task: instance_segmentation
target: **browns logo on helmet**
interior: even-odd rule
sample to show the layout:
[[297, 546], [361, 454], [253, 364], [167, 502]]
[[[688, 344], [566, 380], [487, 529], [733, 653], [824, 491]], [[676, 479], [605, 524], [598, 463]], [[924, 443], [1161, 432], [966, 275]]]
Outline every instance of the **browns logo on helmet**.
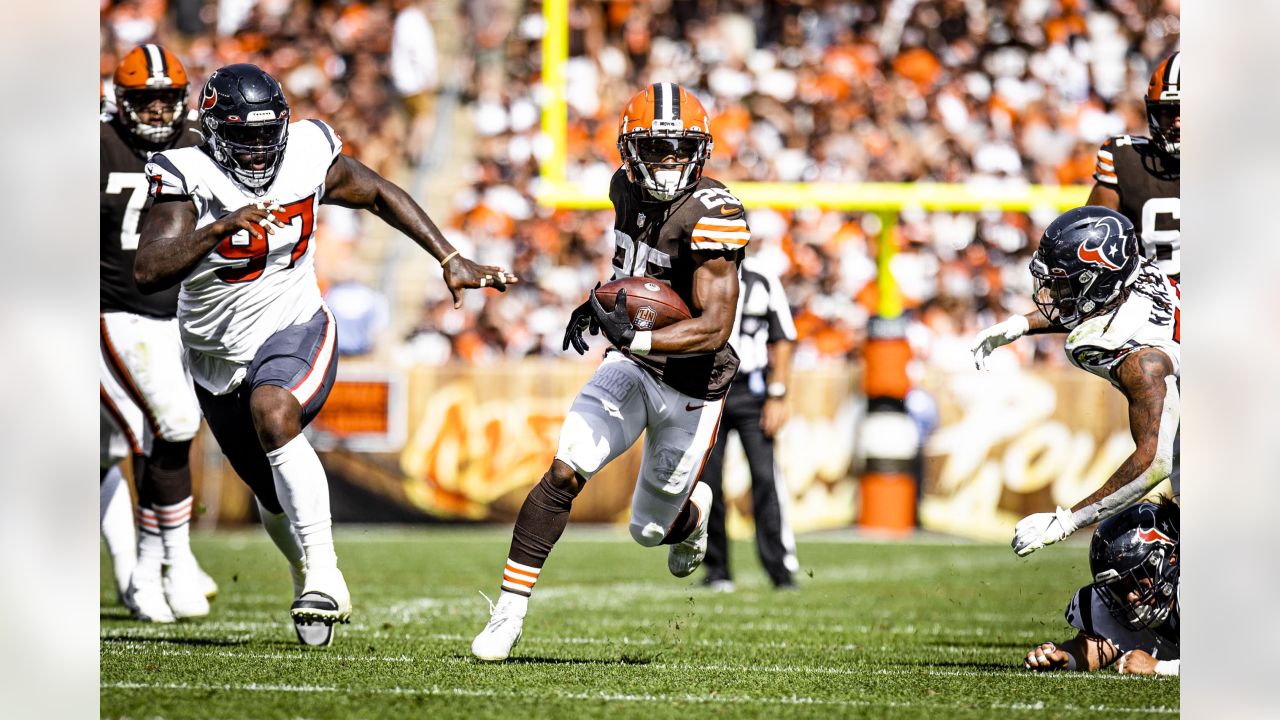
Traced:
[[698, 99], [676, 83], [654, 83], [632, 97], [625, 107], [620, 118], [617, 145], [629, 180], [641, 186], [654, 198], [660, 201], [670, 201], [697, 183], [713, 146], [708, 114]]
[[[186, 103], [189, 85], [186, 70], [175, 54], [158, 45], [149, 43], [136, 47], [127, 54], [116, 68], [113, 79], [118, 118], [132, 133], [148, 144], [162, 145], [172, 140], [185, 119]], [[149, 115], [145, 120], [142, 113]]]
[[1157, 66], [1152, 74], [1145, 100], [1151, 137], [1164, 152], [1174, 157], [1180, 157], [1180, 52], [1174, 52]]

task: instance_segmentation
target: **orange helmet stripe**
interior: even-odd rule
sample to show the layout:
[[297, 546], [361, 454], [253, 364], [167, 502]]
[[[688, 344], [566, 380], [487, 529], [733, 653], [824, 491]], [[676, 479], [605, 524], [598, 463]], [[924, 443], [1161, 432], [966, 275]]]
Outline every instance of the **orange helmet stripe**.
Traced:
[[1149, 85], [1147, 99], [1151, 101], [1174, 100], [1180, 100], [1180, 50], [1164, 59], [1153, 71]]

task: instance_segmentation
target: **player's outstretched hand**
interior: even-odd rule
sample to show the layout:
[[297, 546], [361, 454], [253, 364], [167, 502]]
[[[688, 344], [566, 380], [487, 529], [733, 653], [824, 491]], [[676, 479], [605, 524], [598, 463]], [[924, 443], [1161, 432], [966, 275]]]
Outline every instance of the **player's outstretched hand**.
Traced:
[[1064, 539], [1076, 530], [1071, 511], [1058, 507], [1054, 513], [1035, 513], [1025, 517], [1016, 524], [1014, 538], [1011, 545], [1017, 556], [1025, 556], [1036, 550]]
[[616, 347], [623, 350], [628, 349], [635, 336], [636, 331], [630, 319], [626, 304], [626, 288], [620, 288], [617, 293], [612, 311], [606, 311], [596, 296], [596, 289], [591, 290], [589, 301], [593, 316], [606, 338]]
[[273, 212], [282, 208], [274, 201], [261, 201], [240, 208], [214, 222], [214, 233], [219, 237], [231, 235], [244, 230], [253, 238], [265, 239], [268, 234], [274, 234], [276, 227], [283, 227], [287, 225]]
[[517, 283], [519, 278], [514, 274], [496, 266], [480, 265], [471, 260], [460, 255], [454, 255], [443, 267], [444, 279], [454, 301], [454, 308], [460, 308], [462, 303], [462, 290], [489, 287], [502, 291], [506, 291], [507, 285]]
[[977, 335], [971, 348], [974, 358], [976, 369], [985, 370], [987, 357], [997, 348], [1010, 343], [1026, 334], [1030, 326], [1025, 316], [1016, 315], [1008, 319], [983, 330]]
[[[568, 350], [571, 345], [580, 355], [585, 355], [589, 347], [582, 335], [583, 330], [589, 329], [592, 335], [597, 335], [601, 332], [591, 307], [591, 298], [589, 298], [572, 311], [566, 330], [561, 350]], [[595, 288], [599, 288], [601, 283], [597, 282]]]
[[1059, 648], [1052, 642], [1045, 642], [1033, 648], [1027, 652], [1024, 662], [1024, 668], [1034, 672], [1041, 672], [1068, 669], [1071, 656], [1066, 651]]

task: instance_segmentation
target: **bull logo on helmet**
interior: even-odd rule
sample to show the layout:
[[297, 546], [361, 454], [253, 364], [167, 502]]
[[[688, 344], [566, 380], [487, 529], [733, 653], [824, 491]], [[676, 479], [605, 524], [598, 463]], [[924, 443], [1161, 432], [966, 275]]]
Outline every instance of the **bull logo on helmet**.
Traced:
[[1111, 217], [1103, 217], [1093, 226], [1099, 231], [1090, 234], [1078, 248], [1077, 255], [1080, 260], [1112, 270], [1120, 270], [1128, 260], [1126, 251], [1125, 234], [1118, 219]]
[[1136, 534], [1137, 538], [1143, 542], [1148, 544], [1161, 543], [1172, 545], [1178, 544], [1174, 540], [1164, 533], [1157, 529], [1154, 528], [1150, 529], [1139, 529]]
[[203, 110], [208, 110], [213, 108], [218, 102], [218, 94], [216, 89], [210, 84], [206, 86], [202, 95], [201, 108]]

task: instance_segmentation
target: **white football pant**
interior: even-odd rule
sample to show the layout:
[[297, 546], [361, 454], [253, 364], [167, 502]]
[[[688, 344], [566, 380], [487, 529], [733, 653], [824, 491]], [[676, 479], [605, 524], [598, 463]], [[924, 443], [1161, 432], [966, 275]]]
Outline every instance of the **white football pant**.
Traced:
[[577, 396], [562, 426], [556, 458], [566, 463], [587, 480], [630, 447], [647, 429], [642, 462], [633, 497], [630, 532], [640, 545], [657, 546], [668, 533], [696, 483], [715, 440], [724, 398], [711, 401], [686, 395], [667, 386], [619, 352], [610, 352]]

